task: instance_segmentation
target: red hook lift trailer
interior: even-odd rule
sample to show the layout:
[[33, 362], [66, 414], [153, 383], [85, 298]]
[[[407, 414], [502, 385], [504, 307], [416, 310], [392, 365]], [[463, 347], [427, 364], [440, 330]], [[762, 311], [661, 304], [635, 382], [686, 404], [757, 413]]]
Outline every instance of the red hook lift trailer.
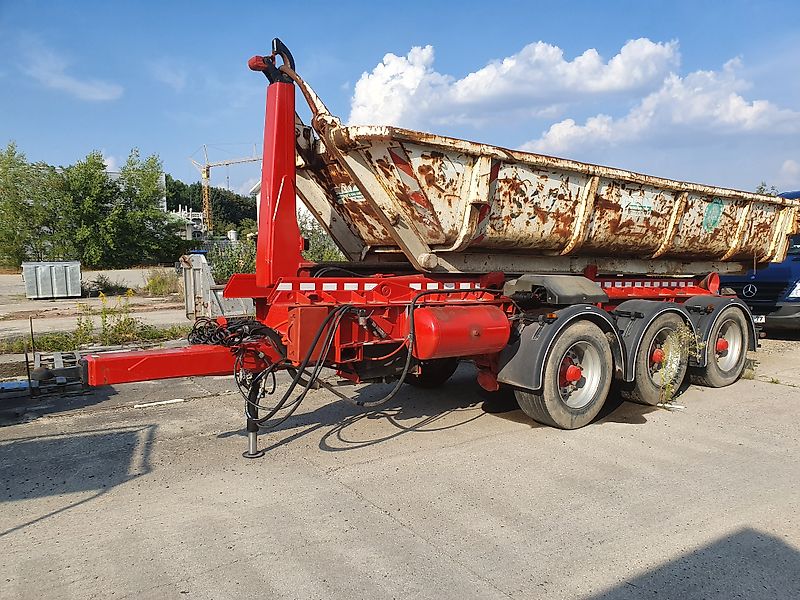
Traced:
[[[333, 369], [344, 383], [394, 382], [384, 399], [361, 404], [368, 408], [391, 399], [405, 383], [423, 388], [444, 384], [462, 360], [475, 363], [478, 384], [488, 392], [510, 385], [523, 411], [536, 421], [566, 430], [585, 426], [597, 416], [615, 379], [626, 399], [652, 405], [663, 402], [666, 387], [677, 388], [685, 378], [716, 388], [736, 382], [743, 370], [747, 351], [756, 349], [757, 332], [747, 306], [733, 295], [721, 294], [719, 273], [740, 272], [752, 264], [783, 260], [797, 219], [798, 201], [673, 180], [392, 127], [342, 125], [296, 72], [293, 56], [281, 41], [275, 38], [271, 55], [250, 58], [249, 69], [263, 73], [268, 80], [255, 274], [235, 274], [226, 285], [224, 296], [253, 298], [256, 317], [197, 321], [185, 348], [95, 354], [84, 359], [84, 381], [93, 386], [178, 377], [232, 373], [244, 397], [248, 439], [247, 457], [260, 457], [256, 434], [286, 420], [298, 407], [310, 389], [329, 385], [319, 379], [322, 368]], [[296, 215], [298, 197], [330, 234], [348, 260], [342, 263], [307, 263]], [[312, 112], [310, 126], [303, 123], [294, 108], [298, 88]], [[284, 369], [292, 378], [285, 393], [276, 393], [274, 375]]]

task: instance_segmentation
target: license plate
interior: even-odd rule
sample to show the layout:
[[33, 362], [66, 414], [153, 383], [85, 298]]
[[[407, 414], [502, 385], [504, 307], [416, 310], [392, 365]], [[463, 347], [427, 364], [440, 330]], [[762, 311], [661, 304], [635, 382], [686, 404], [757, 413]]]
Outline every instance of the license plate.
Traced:
[[765, 322], [765, 315], [753, 315], [753, 320], [755, 324], [764, 324]]

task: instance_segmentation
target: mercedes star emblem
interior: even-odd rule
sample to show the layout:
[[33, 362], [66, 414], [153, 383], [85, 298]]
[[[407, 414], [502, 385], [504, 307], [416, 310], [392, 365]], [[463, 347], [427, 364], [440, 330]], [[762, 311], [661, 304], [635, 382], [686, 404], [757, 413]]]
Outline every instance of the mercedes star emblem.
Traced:
[[748, 284], [743, 287], [742, 293], [744, 297], [751, 298], [755, 296], [757, 292], [757, 287], [753, 284]]

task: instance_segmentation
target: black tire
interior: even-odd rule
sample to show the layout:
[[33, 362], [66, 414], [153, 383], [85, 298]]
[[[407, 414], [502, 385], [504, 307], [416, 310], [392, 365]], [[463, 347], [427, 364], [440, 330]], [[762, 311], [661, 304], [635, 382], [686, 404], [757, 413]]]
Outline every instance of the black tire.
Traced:
[[[625, 399], [636, 403], [653, 406], [657, 405], [679, 388], [686, 375], [690, 348], [682, 344], [676, 344], [677, 339], [673, 334], [682, 327], [686, 327], [684, 320], [677, 314], [671, 313], [659, 316], [650, 324], [641, 339], [635, 359], [635, 379], [630, 388], [623, 389], [622, 394]], [[653, 355], [659, 348], [664, 354], [664, 359], [659, 362], [653, 362]]]
[[[746, 364], [746, 357], [750, 339], [750, 331], [747, 318], [742, 310], [737, 307], [727, 307], [721, 312], [710, 332], [706, 345], [707, 363], [705, 367], [694, 368], [690, 369], [690, 379], [693, 383], [704, 386], [717, 388], [727, 386], [737, 381], [741, 376]], [[717, 350], [717, 341], [721, 338], [725, 338], [728, 343], [728, 349], [721, 352]]]
[[406, 382], [414, 387], [427, 388], [434, 388], [443, 384], [453, 375], [457, 368], [459, 363], [459, 358], [445, 358], [443, 359], [434, 359], [420, 362], [420, 374], [411, 374], [406, 377]]
[[[519, 405], [523, 412], [537, 422], [563, 429], [575, 429], [585, 426], [595, 418], [605, 402], [612, 380], [613, 361], [609, 342], [602, 330], [596, 325], [588, 321], [580, 321], [569, 326], [558, 335], [545, 362], [542, 388], [535, 392], [516, 389], [515, 394]], [[581, 368], [581, 379], [564, 387], [564, 364], [572, 364]]]

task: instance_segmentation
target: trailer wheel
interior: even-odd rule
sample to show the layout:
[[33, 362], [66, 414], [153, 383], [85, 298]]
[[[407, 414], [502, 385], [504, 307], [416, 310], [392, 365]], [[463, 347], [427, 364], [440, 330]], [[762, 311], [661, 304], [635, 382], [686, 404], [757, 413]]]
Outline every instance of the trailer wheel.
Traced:
[[515, 394], [520, 407], [529, 417], [541, 423], [563, 429], [575, 429], [585, 426], [597, 416], [607, 396], [612, 380], [612, 354], [608, 339], [597, 325], [588, 321], [580, 321], [564, 329], [556, 339], [545, 362], [542, 388], [536, 392], [516, 390]]
[[445, 383], [454, 373], [458, 366], [459, 362], [458, 358], [445, 358], [443, 359], [434, 359], [420, 362], [420, 374], [411, 374], [407, 376], [406, 382], [413, 386], [423, 388], [435, 388]]
[[722, 387], [732, 384], [740, 378], [746, 363], [746, 355], [749, 344], [749, 329], [746, 317], [740, 308], [730, 307], [723, 310], [710, 332], [707, 342], [707, 363], [705, 367], [690, 369], [690, 376], [692, 383], [709, 387]]
[[673, 313], [657, 317], [642, 336], [635, 360], [635, 380], [631, 389], [623, 390], [622, 394], [627, 400], [642, 404], [654, 406], [663, 401], [665, 397], [672, 395], [670, 391], [678, 388], [684, 380], [688, 368], [689, 348], [681, 342], [676, 334], [685, 324], [680, 316]]

